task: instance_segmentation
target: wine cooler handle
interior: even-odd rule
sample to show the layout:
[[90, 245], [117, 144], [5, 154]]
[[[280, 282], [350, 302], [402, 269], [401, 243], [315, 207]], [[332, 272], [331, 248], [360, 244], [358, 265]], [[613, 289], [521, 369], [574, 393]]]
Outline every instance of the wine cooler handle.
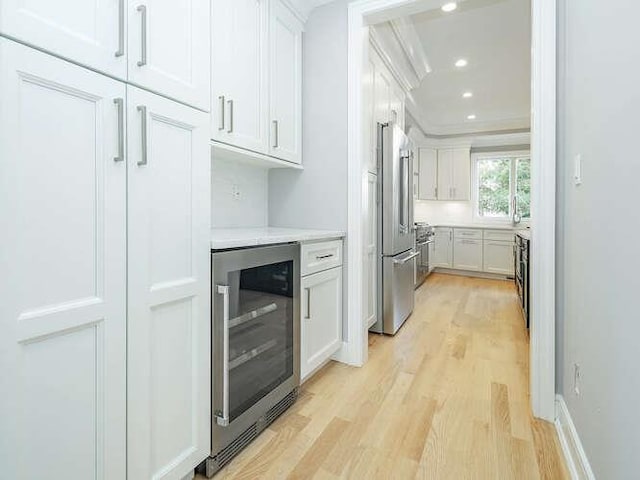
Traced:
[[216, 410], [215, 413], [217, 424], [221, 426], [229, 426], [229, 315], [229, 286], [223, 285], [217, 285], [217, 293], [223, 296], [223, 365], [222, 386], [223, 393], [222, 406], [222, 410]]

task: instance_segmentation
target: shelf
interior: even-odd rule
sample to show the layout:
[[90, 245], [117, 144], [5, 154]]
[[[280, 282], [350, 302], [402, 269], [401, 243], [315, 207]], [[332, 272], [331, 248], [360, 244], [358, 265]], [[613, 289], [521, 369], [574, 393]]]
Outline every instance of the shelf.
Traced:
[[302, 170], [302, 165], [282, 160], [266, 155], [219, 142], [211, 141], [211, 159], [219, 158], [248, 164], [267, 169], [278, 168], [286, 168]]

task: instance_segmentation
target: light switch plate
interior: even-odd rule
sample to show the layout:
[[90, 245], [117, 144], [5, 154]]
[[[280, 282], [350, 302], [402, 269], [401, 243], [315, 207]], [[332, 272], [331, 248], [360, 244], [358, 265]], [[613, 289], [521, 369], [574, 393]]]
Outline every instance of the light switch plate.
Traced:
[[574, 183], [577, 187], [578, 186], [582, 184], [582, 156], [581, 154], [577, 154], [574, 158]]

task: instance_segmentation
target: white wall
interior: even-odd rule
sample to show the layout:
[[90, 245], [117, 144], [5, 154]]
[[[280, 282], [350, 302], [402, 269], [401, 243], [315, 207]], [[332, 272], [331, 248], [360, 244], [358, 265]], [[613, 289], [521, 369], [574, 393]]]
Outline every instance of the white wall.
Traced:
[[[268, 187], [268, 170], [243, 163], [216, 158], [212, 162], [212, 228], [257, 227], [268, 225], [268, 206], [269, 202]], [[236, 191], [240, 195], [233, 195]]]
[[[559, 62], [559, 106], [558, 167], [562, 171], [558, 215], [560, 233], [557, 254], [559, 273], [560, 316], [558, 325], [563, 346], [558, 352], [558, 365], [564, 380], [560, 386], [595, 475], [599, 479], [636, 479], [640, 470], [640, 414], [638, 408], [640, 393], [640, 316], [638, 304], [640, 289], [640, 215], [638, 211], [638, 180], [640, 176], [640, 162], [636, 148], [639, 130], [640, 91], [638, 87], [640, 47], [637, 37], [640, 2], [633, 0], [606, 2], [599, 0], [560, 0], [559, 37], [561, 44]], [[575, 186], [572, 181], [573, 159], [576, 154], [582, 154], [583, 185]], [[574, 362], [581, 366], [580, 396], [573, 393]]]

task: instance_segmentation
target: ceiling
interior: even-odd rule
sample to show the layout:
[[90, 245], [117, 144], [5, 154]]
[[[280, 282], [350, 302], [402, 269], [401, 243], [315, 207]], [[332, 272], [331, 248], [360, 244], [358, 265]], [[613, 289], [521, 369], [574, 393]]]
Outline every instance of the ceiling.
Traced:
[[[408, 17], [414, 28], [431, 70], [422, 80], [419, 86], [411, 91], [411, 95], [416, 119], [427, 134], [448, 135], [485, 131], [525, 129], [530, 127], [530, 39], [531, 35], [530, 0], [467, 0], [459, 3], [459, 9], [445, 15], [439, 8], [415, 14]], [[468, 59], [468, 66], [461, 68], [453, 66], [458, 58]], [[465, 99], [461, 95], [466, 91], [473, 91], [473, 97]], [[468, 120], [467, 115], [476, 114], [476, 120]]]

